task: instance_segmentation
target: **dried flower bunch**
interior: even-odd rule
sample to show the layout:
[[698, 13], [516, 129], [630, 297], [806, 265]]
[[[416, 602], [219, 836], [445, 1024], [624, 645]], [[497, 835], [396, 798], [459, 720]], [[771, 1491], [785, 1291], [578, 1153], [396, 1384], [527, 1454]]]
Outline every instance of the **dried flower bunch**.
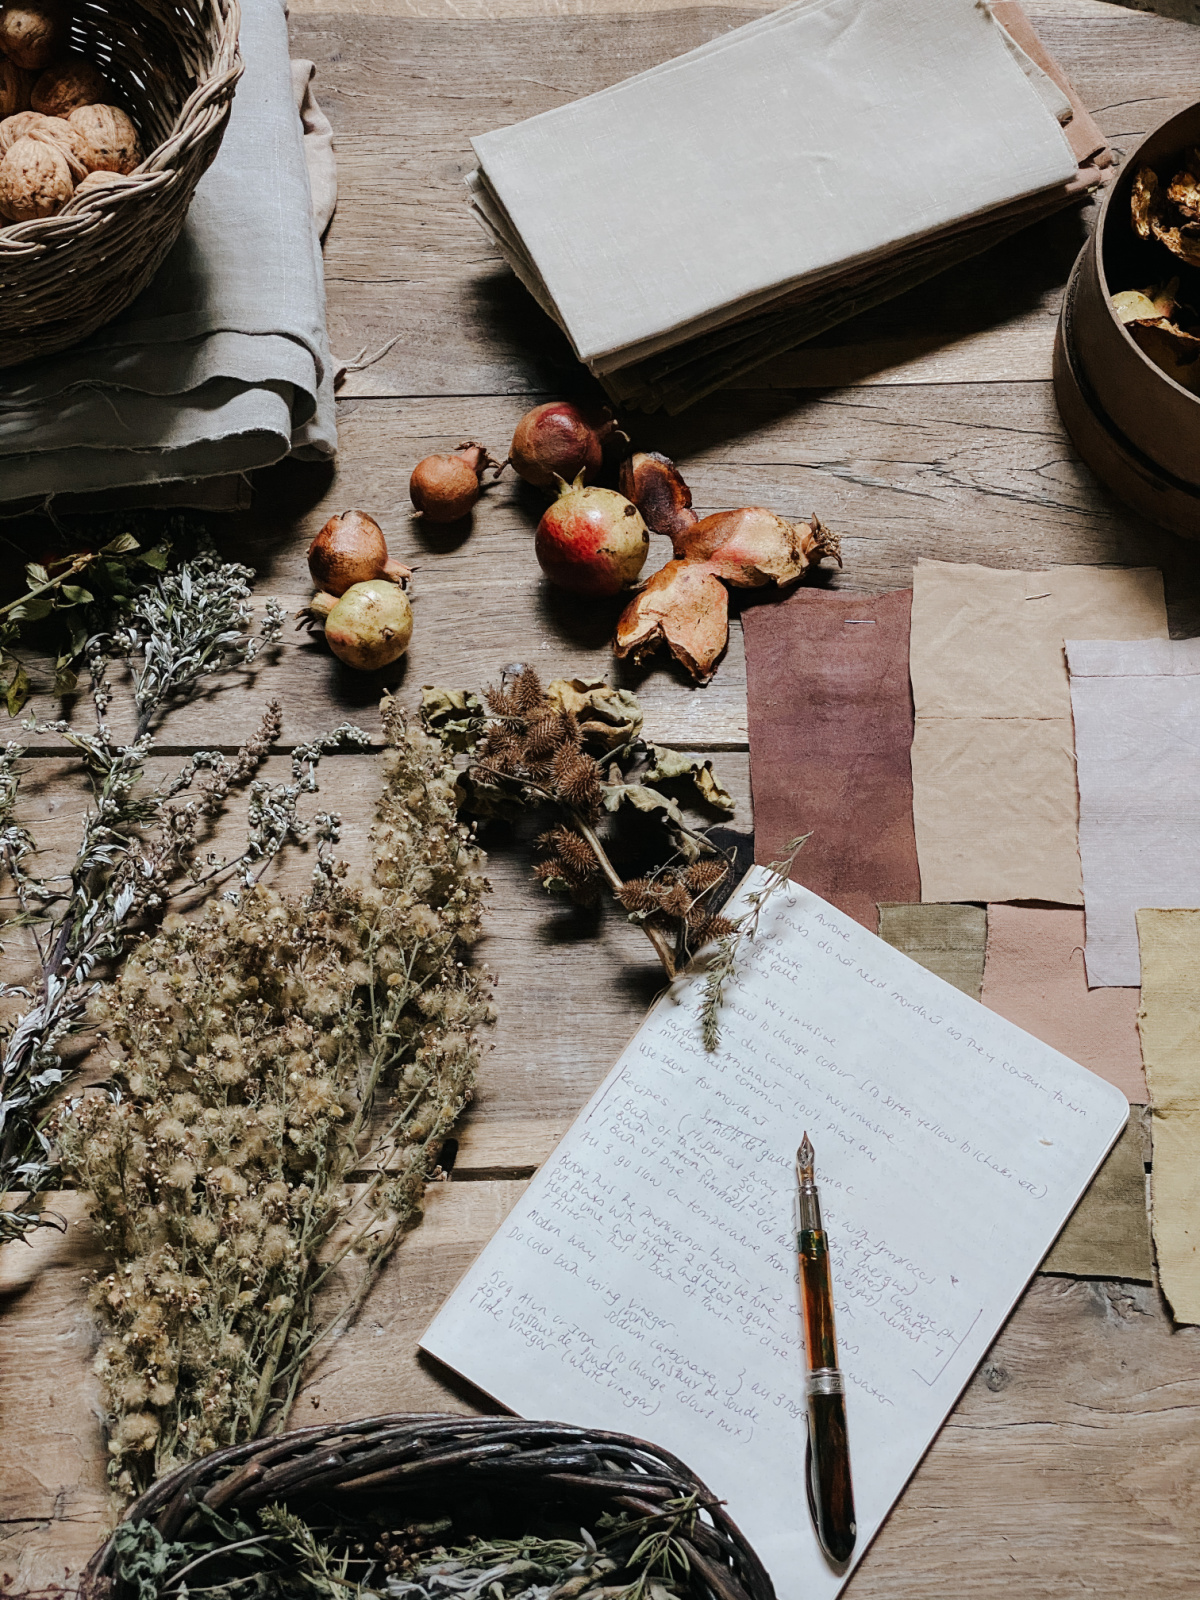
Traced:
[[[408, 725], [390, 698], [384, 701], [388, 772], [373, 831], [373, 883], [355, 887], [324, 853], [310, 894], [296, 899], [257, 885], [230, 894], [192, 919], [171, 915], [130, 957], [99, 999], [107, 1037], [119, 1052], [109, 1092], [85, 1094], [59, 1116], [54, 1131], [65, 1169], [92, 1193], [96, 1222], [114, 1267], [93, 1291], [93, 1303], [108, 1331], [98, 1361], [109, 1419], [112, 1481], [129, 1495], [184, 1460], [245, 1438], [285, 1418], [304, 1363], [318, 1341], [352, 1317], [392, 1245], [417, 1215], [443, 1139], [472, 1092], [479, 1051], [475, 1031], [491, 1015], [487, 976], [465, 963], [478, 936], [486, 887], [482, 854], [456, 815], [455, 786], [440, 743]], [[356, 1269], [339, 1311], [323, 1314], [314, 1299], [343, 1263]]]
[[[18, 1236], [46, 1221], [36, 1200], [59, 1181], [43, 1125], [50, 1103], [70, 1075], [61, 1054], [65, 1042], [84, 1027], [99, 965], [119, 957], [134, 920], [161, 909], [170, 894], [237, 872], [251, 879], [284, 843], [307, 830], [296, 814], [299, 796], [316, 786], [311, 774], [325, 743], [296, 751], [291, 785], [250, 782], [250, 822], [246, 850], [232, 864], [197, 856], [204, 831], [234, 785], [250, 781], [278, 728], [277, 711], [268, 714], [261, 731], [231, 764], [210, 753], [197, 753], [169, 787], [157, 792], [144, 778], [155, 722], [204, 678], [254, 662], [279, 639], [285, 613], [272, 601], [255, 633], [251, 632], [250, 570], [205, 552], [155, 580], [107, 608], [113, 631], [95, 634], [82, 646], [90, 668], [96, 731], [82, 731], [70, 722], [26, 719], [26, 731], [54, 735], [74, 747], [93, 792], [74, 859], [66, 873], [43, 879], [32, 870], [40, 852], [19, 816], [21, 747], [11, 742], [0, 755], [0, 865], [12, 882], [15, 905], [3, 931], [26, 930], [32, 941], [36, 973], [29, 983], [0, 982], [0, 999], [17, 1002], [18, 1010], [0, 1026], [0, 1239]], [[107, 673], [114, 657], [130, 667], [136, 723], [131, 739], [119, 738], [107, 720], [113, 692]], [[172, 803], [207, 768], [212, 776], [200, 797]], [[325, 818], [320, 831], [336, 832], [335, 819]]]
[[[710, 761], [649, 744], [641, 737], [642, 713], [635, 696], [602, 680], [558, 679], [545, 686], [530, 666], [509, 669], [481, 700], [469, 692], [426, 689], [423, 708], [427, 725], [454, 748], [469, 751], [461, 783], [467, 807], [482, 815], [512, 815], [515, 808], [546, 806], [559, 815], [538, 841], [542, 854], [532, 870], [543, 887], [587, 906], [597, 903], [608, 890], [649, 937], [666, 972], [672, 976], [701, 944], [728, 931], [716, 904], [732, 886], [729, 862], [701, 831], [689, 826], [671, 787], [682, 780], [707, 807], [729, 814], [734, 802], [716, 779]], [[664, 825], [657, 853], [667, 844], [668, 859], [627, 881], [613, 863], [610, 842], [601, 836], [602, 818], [641, 813]]]

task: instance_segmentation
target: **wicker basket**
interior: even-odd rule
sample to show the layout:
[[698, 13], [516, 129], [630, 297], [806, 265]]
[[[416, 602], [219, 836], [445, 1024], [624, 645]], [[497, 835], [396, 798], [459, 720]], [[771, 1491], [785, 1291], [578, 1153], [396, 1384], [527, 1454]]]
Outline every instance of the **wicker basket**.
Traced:
[[[506, 1417], [396, 1414], [345, 1424], [310, 1428], [217, 1451], [164, 1477], [127, 1510], [127, 1520], [152, 1519], [165, 1539], [175, 1539], [198, 1503], [229, 1514], [280, 1501], [302, 1514], [307, 1503], [327, 1510], [341, 1501], [360, 1507], [366, 1497], [381, 1497], [400, 1515], [487, 1501], [506, 1505], [510, 1521], [525, 1508], [551, 1501], [587, 1526], [604, 1512], [625, 1511], [637, 1518], [656, 1514], [664, 1501], [698, 1492], [705, 1512], [693, 1524], [688, 1551], [693, 1600], [774, 1600], [774, 1589], [759, 1559], [713, 1496], [681, 1461], [652, 1445], [624, 1435]], [[133, 1589], [120, 1581], [111, 1540], [91, 1559], [80, 1592], [132, 1600]], [[526, 1530], [509, 1525], [510, 1537]]]
[[242, 64], [238, 49], [239, 0], [91, 0], [73, 15], [70, 50], [101, 67], [137, 124], [143, 147], [153, 151], [131, 175], [72, 198], [56, 216], [0, 227], [0, 368], [54, 353], [79, 341], [119, 313], [148, 284], [180, 232], [197, 183], [218, 152]]

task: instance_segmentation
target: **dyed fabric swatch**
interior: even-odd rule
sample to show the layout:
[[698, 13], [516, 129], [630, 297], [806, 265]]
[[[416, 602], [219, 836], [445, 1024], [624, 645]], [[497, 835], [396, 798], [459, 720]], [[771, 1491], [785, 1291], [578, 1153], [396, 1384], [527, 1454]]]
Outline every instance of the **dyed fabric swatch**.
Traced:
[[928, 903], [906, 904], [883, 903], [879, 907], [879, 936], [976, 1001], [981, 997], [987, 935], [987, 914], [983, 907], [973, 905]]
[[1074, 566], [1033, 573], [976, 566], [920, 560], [915, 568], [910, 660], [916, 726], [912, 754], [915, 832], [925, 901], [1040, 900], [1079, 905], [1083, 901], [1070, 691], [1064, 647], [1066, 638], [1166, 639], [1168, 631], [1161, 574], [1153, 569], [1124, 570]]
[[878, 902], [919, 900], [920, 884], [913, 827], [910, 758], [913, 721], [908, 675], [910, 590], [869, 598], [803, 589], [779, 603], [748, 608], [743, 617], [746, 644], [749, 735], [757, 862], [767, 864], [778, 858], [792, 837], [812, 833], [797, 859], [793, 877], [874, 932], [878, 925]]

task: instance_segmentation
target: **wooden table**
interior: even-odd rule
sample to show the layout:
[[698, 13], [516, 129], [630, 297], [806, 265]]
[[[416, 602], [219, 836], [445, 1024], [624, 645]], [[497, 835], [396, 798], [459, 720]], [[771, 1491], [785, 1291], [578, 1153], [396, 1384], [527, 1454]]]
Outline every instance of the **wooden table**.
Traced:
[[[538, 399], [579, 389], [567, 348], [494, 256], [462, 204], [469, 135], [532, 114], [624, 77], [746, 20], [753, 10], [600, 0], [293, 0], [294, 53], [312, 57], [338, 140], [341, 199], [326, 251], [331, 342], [341, 360], [398, 336], [387, 355], [343, 386], [338, 469], [282, 468], [260, 475], [257, 505], [227, 542], [260, 570], [259, 590], [294, 608], [307, 598], [305, 543], [334, 509], [367, 507], [388, 529], [394, 554], [418, 563], [415, 646], [398, 682], [410, 701], [424, 681], [478, 687], [516, 658], [553, 674], [608, 671], [612, 611], [569, 604], [540, 583], [530, 544], [539, 504], [510, 478], [484, 498], [469, 536], [422, 530], [408, 518], [407, 475], [417, 458], [471, 436], [503, 453], [518, 415]], [[1117, 508], [1078, 462], [1058, 421], [1048, 377], [1055, 313], [1088, 214], [1063, 216], [767, 368], [679, 419], [638, 422], [638, 442], [680, 458], [701, 510], [758, 502], [795, 516], [814, 508], [844, 539], [843, 589], [867, 592], [907, 585], [918, 555], [1010, 567], [1089, 561], [1162, 566], [1175, 631], [1198, 631], [1197, 552]], [[957, 1600], [976, 1595], [1185, 1596], [1200, 1589], [1200, 1331], [1174, 1329], [1152, 1286], [1036, 1277], [848, 1588], [853, 1600]], [[396, 1409], [472, 1408], [473, 1398], [416, 1356], [416, 1339], [631, 1034], [659, 980], [640, 934], [612, 916], [594, 922], [559, 910], [529, 880], [527, 851], [501, 849], [493, 855], [494, 906], [484, 956], [500, 975], [499, 1022], [450, 1181], [431, 1190], [425, 1222], [404, 1242], [355, 1327], [330, 1350], [297, 1399], [296, 1423]], [[97, 1263], [77, 1196], [60, 1205], [81, 1225], [0, 1254], [0, 1519], [5, 1525], [0, 1569], [37, 1585], [80, 1565], [101, 1535], [105, 1487], [83, 1278]], [[1119, 153], [1198, 93], [1200, 31], [1093, 0], [1032, 0], [1033, 18]], [[285, 699], [284, 748], [351, 716], [377, 731], [377, 685], [352, 676], [300, 634], [256, 681], [198, 701], [171, 718], [164, 757], [199, 746], [235, 747], [272, 691]], [[642, 696], [653, 738], [711, 754], [749, 824], [744, 659], [736, 623], [728, 655], [712, 685], [697, 691], [666, 666], [619, 675]], [[46, 833], [66, 845], [83, 802], [62, 748], [41, 747], [27, 789]], [[344, 815], [346, 853], [361, 861], [378, 774], [373, 754], [329, 761], [324, 786]], [[281, 875], [299, 884], [309, 867], [296, 859]]]

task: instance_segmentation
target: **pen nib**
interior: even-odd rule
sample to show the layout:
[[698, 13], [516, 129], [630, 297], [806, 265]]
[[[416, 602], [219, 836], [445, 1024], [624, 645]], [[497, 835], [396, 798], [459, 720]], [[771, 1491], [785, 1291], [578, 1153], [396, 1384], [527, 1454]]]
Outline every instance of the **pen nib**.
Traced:
[[801, 1182], [812, 1184], [814, 1180], [814, 1151], [806, 1131], [796, 1155], [797, 1174]]

